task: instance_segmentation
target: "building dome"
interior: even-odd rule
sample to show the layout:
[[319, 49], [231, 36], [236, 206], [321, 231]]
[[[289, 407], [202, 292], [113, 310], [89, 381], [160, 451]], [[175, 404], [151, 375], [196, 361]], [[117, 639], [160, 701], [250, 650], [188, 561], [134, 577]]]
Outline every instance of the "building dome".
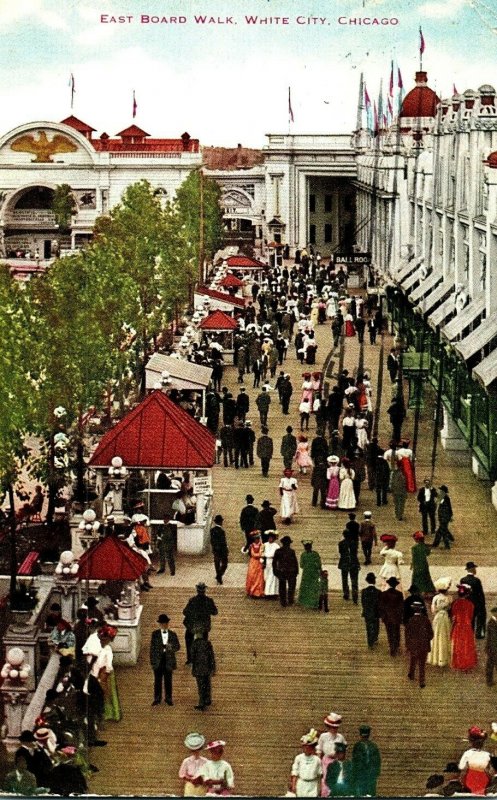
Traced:
[[493, 151], [488, 157], [484, 163], [487, 166], [494, 169], [497, 168], [497, 151]]
[[404, 118], [435, 117], [437, 107], [439, 99], [435, 92], [427, 85], [427, 73], [423, 71], [417, 71], [415, 77], [416, 85], [406, 96], [403, 101], [401, 111], [399, 117]]

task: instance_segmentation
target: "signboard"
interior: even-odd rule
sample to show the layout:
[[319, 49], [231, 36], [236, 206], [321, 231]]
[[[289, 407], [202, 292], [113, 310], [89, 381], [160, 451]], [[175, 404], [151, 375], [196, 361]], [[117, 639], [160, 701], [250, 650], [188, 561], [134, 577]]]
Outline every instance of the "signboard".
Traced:
[[203, 475], [194, 477], [193, 484], [193, 490], [195, 495], [199, 494], [203, 494], [211, 490], [211, 477], [208, 475]]
[[369, 267], [371, 264], [371, 253], [356, 253], [348, 254], [336, 253], [333, 255], [333, 259], [335, 266], [340, 266], [347, 267], [348, 271], [353, 271], [365, 266]]

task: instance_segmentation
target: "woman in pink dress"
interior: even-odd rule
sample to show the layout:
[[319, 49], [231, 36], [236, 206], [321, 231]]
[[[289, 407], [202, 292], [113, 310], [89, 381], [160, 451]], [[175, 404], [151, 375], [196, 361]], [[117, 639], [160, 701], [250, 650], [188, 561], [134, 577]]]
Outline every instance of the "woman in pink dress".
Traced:
[[308, 467], [312, 467], [313, 463], [309, 453], [309, 449], [308, 438], [304, 435], [300, 435], [295, 456], [295, 460], [299, 468], [300, 473], [306, 474]]
[[410, 493], [416, 493], [417, 489], [416, 484], [415, 472], [413, 460], [413, 450], [409, 447], [410, 441], [408, 440], [403, 440], [400, 447], [397, 448], [396, 454], [399, 465], [405, 477], [407, 492]]
[[336, 510], [338, 507], [338, 500], [340, 492], [340, 485], [339, 474], [340, 470], [339, 463], [339, 456], [332, 455], [327, 458], [328, 467], [327, 471], [328, 485], [327, 495], [325, 503], [326, 508]]
[[246, 592], [249, 597], [264, 597], [264, 571], [263, 566], [264, 546], [261, 540], [261, 535], [259, 531], [254, 531], [251, 535], [253, 541], [249, 548], [249, 554], [250, 558], [246, 578]]
[[451, 632], [452, 654], [451, 664], [452, 668], [464, 671], [473, 669], [477, 663], [477, 654], [475, 642], [475, 636], [472, 625], [474, 606], [470, 599], [471, 588], [462, 582], [458, 587], [458, 598], [452, 603], [451, 610], [452, 628]]
[[307, 372], [302, 375], [304, 379], [302, 385], [302, 391], [301, 402], [308, 401], [312, 409], [313, 395], [313, 385], [311, 377], [311, 373]]

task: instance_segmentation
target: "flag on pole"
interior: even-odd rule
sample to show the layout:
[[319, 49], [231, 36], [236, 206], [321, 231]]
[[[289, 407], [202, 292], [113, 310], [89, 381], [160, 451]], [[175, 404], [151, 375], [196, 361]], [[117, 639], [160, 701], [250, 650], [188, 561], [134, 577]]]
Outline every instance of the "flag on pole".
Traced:
[[420, 56], [422, 56], [425, 51], [425, 42], [421, 26], [419, 27], [420, 41], [419, 49], [420, 51]]
[[373, 130], [374, 136], [377, 136], [379, 132], [378, 117], [378, 112], [376, 102], [375, 100], [373, 103]]
[[453, 83], [453, 95], [457, 95], [459, 94], [455, 85], [455, 83]]
[[404, 89], [402, 77], [400, 67], [398, 67], [397, 82], [397, 86], [399, 91], [398, 98], [398, 105], [399, 113], [401, 109], [404, 96]]
[[75, 90], [75, 82], [73, 73], [71, 73], [70, 76], [68, 85], [69, 85], [71, 92], [71, 110], [73, 107], [74, 98]]
[[294, 117], [291, 100], [291, 89], [289, 86], [288, 91], [288, 113], [290, 122], [294, 123]]
[[393, 121], [393, 111], [392, 98], [389, 96], [387, 99], [387, 123], [388, 125], [390, 121]]
[[394, 63], [392, 59], [391, 64], [391, 69], [389, 85], [389, 95], [392, 99], [393, 96], [394, 88]]
[[137, 107], [136, 99], [135, 94], [135, 90], [133, 90], [133, 96], [132, 113], [132, 117], [134, 118], [136, 117]]

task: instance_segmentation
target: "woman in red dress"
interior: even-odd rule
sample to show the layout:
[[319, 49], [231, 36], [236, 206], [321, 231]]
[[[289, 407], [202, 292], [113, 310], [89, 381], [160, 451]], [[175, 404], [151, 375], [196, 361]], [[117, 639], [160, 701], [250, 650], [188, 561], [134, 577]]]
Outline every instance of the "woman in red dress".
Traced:
[[416, 484], [415, 472], [413, 460], [413, 450], [409, 447], [410, 441], [408, 440], [403, 440], [400, 447], [397, 448], [397, 458], [401, 469], [405, 477], [406, 483], [406, 488], [408, 493], [415, 493], [417, 489]]
[[493, 770], [491, 764], [491, 756], [490, 752], [483, 750], [483, 745], [487, 736], [486, 732], [477, 726], [472, 726], [468, 732], [468, 739], [471, 747], [463, 753], [459, 763], [459, 768], [461, 772], [460, 780], [464, 787], [470, 791], [472, 795], [485, 795], [485, 791], [493, 774]]
[[251, 535], [253, 540], [250, 546], [249, 551], [250, 558], [248, 568], [246, 579], [246, 592], [249, 597], [264, 597], [264, 571], [263, 564], [264, 546], [261, 540], [261, 535], [259, 531], [254, 531]]
[[472, 625], [474, 610], [474, 605], [469, 598], [472, 589], [467, 584], [458, 584], [458, 597], [453, 603], [451, 607], [452, 629], [451, 633], [452, 649], [452, 657], [451, 664], [452, 668], [466, 671], [474, 668], [477, 663], [477, 654], [475, 642], [475, 637]]
[[355, 326], [354, 325], [353, 317], [349, 312], [345, 317], [345, 333], [346, 337], [354, 337], [356, 334]]

